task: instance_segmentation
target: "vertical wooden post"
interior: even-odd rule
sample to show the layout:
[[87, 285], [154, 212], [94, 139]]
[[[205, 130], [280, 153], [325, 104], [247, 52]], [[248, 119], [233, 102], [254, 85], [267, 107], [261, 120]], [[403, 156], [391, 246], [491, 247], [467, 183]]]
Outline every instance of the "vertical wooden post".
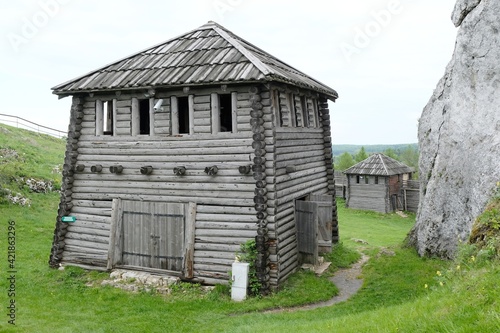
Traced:
[[218, 94], [216, 93], [212, 93], [211, 96], [211, 104], [212, 124], [212, 134], [216, 134], [220, 132], [220, 108]]
[[179, 118], [178, 101], [176, 96], [172, 96], [171, 99], [171, 123], [172, 129], [171, 127], [171, 132], [172, 136], [179, 135]]
[[155, 119], [154, 103], [154, 99], [152, 98], [150, 98], [149, 103], [149, 120], [150, 136], [154, 136], [155, 132], [155, 127], [154, 123]]
[[116, 136], [117, 134], [117, 106], [116, 108], [117, 103], [117, 99], [113, 99], [112, 102], [112, 120], [113, 136]]
[[192, 94], [188, 96], [188, 101], [189, 119], [189, 134], [192, 135], [195, 133], [194, 124], [194, 94], [193, 96]]
[[140, 131], [140, 123], [139, 104], [139, 100], [136, 98], [132, 98], [131, 109], [131, 136], [135, 136], [139, 135]]
[[290, 93], [287, 93], [287, 100], [288, 108], [290, 111], [290, 117], [291, 127], [297, 127], [296, 112], [295, 106], [294, 103], [294, 95]]
[[231, 101], [232, 121], [232, 133], [237, 133], [238, 131], [237, 126], [238, 122], [237, 115], [237, 92], [232, 92], [231, 95]]
[[197, 205], [196, 203], [190, 202], [187, 206], [187, 211], [185, 215], [185, 249], [183, 271], [184, 277], [189, 278], [193, 278], [194, 253], [195, 235], [195, 226]]
[[95, 105], [96, 118], [95, 119], [95, 129], [96, 131], [94, 135], [99, 136], [103, 135], [103, 128], [104, 124], [103, 117], [103, 104], [101, 100], [96, 100]]
[[108, 250], [107, 265], [107, 270], [111, 270], [115, 264], [114, 259], [115, 248], [116, 236], [116, 232], [118, 216], [118, 210], [121, 205], [119, 201], [121, 200], [119, 199], [113, 199], [112, 204], [111, 220], [110, 233], [110, 237]]

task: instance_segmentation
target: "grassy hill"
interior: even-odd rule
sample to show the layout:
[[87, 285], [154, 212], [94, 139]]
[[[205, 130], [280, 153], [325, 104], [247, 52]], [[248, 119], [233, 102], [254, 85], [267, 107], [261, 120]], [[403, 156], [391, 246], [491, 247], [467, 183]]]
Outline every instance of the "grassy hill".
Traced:
[[[0, 125], [0, 148], [14, 150], [19, 157], [10, 150], [11, 161], [2, 156], [0, 172], [5, 186], [21, 191], [32, 201], [30, 206], [22, 206], [0, 201], [3, 235], [0, 239], [0, 248], [4, 250], [4, 258], [0, 275], [0, 303], [5, 314], [0, 321], [0, 332], [261, 332], [478, 332], [500, 332], [500, 289], [498, 278], [500, 273], [495, 248], [480, 251], [472, 246], [463, 246], [457, 262], [448, 262], [435, 259], [418, 257], [414, 250], [403, 247], [402, 242], [414, 222], [414, 216], [403, 218], [394, 214], [387, 215], [347, 209], [339, 202], [340, 231], [342, 244], [336, 247], [329, 258], [334, 259], [334, 267], [343, 267], [355, 258], [354, 250], [362, 251], [371, 257], [363, 269], [364, 284], [359, 293], [344, 303], [311, 311], [300, 311], [263, 314], [261, 310], [315, 302], [332, 297], [337, 291], [326, 278], [303, 272], [296, 274], [280, 292], [267, 297], [250, 299], [240, 303], [231, 302], [227, 287], [219, 286], [209, 292], [199, 286], [183, 283], [174, 288], [170, 295], [160, 295], [146, 291], [134, 293], [99, 284], [107, 277], [106, 273], [88, 272], [78, 268], [54, 270], [47, 267], [59, 199], [58, 192], [38, 193], [30, 191], [18, 178], [31, 177], [60, 182], [60, 175], [51, 171], [63, 161], [64, 141]], [[15, 260], [8, 262], [8, 220], [15, 230]], [[15, 326], [8, 323], [8, 307], [15, 300]], [[498, 215], [487, 215], [498, 230]], [[9, 279], [12, 274], [16, 275], [14, 287]]]
[[0, 186], [5, 196], [5, 190], [26, 195], [30, 192], [30, 187], [39, 191], [43, 191], [44, 187], [48, 186], [55, 190], [59, 189], [61, 184], [61, 172], [65, 146], [65, 141], [48, 135], [40, 134], [30, 131], [0, 124]]

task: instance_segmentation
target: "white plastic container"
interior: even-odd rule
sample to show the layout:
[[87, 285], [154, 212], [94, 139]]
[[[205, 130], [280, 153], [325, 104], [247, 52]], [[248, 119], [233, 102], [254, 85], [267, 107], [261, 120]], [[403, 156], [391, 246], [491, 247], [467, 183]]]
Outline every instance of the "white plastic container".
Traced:
[[246, 299], [247, 293], [248, 283], [249, 263], [234, 262], [232, 265], [232, 281], [231, 296], [232, 300], [237, 301], [242, 301]]

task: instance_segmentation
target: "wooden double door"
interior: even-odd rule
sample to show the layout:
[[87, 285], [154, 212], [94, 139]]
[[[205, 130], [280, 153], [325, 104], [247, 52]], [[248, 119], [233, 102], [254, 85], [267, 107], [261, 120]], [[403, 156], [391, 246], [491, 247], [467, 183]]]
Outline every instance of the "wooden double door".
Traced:
[[188, 277], [192, 277], [192, 266], [194, 246], [194, 216], [196, 209], [195, 204], [122, 200], [116, 199], [113, 204], [114, 208], [111, 231], [110, 253], [108, 263], [108, 268], [119, 267], [137, 268], [147, 270], [162, 270], [172, 272]]

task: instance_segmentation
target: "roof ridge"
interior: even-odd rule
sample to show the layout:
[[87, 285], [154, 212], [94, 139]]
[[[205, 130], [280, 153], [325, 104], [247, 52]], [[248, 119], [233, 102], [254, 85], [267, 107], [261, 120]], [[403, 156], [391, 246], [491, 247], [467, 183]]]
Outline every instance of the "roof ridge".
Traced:
[[220, 26], [214, 22], [212, 22], [216, 24], [211, 28], [215, 31], [223, 38], [234, 47], [241, 53], [255, 66], [266, 76], [275, 73], [271, 69], [254, 55], [251, 51], [246, 48], [236, 39], [231, 36]]
[[385, 163], [385, 162], [382, 157], [382, 154], [379, 153], [377, 154], [381, 161], [385, 171], [388, 176], [389, 174], [389, 172]]

